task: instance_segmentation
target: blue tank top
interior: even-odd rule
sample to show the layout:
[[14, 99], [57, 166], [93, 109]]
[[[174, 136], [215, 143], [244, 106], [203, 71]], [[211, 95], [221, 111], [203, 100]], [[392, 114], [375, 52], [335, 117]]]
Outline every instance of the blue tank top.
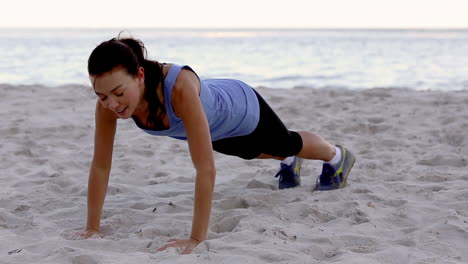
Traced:
[[[252, 133], [257, 126], [259, 121], [260, 112], [258, 99], [253, 89], [242, 81], [230, 79], [210, 79], [200, 80], [200, 99], [209, 124], [212, 141], [230, 137], [243, 136]], [[141, 128], [146, 132], [153, 135], [164, 136], [169, 136], [177, 139], [186, 140], [187, 138], [184, 125], [182, 119], [175, 115], [171, 102], [171, 96], [173, 87], [181, 69], [185, 68], [190, 70], [196, 74], [189, 66], [181, 66], [173, 64], [164, 80], [164, 96], [166, 112], [169, 120], [170, 127], [165, 130], [152, 130]]]

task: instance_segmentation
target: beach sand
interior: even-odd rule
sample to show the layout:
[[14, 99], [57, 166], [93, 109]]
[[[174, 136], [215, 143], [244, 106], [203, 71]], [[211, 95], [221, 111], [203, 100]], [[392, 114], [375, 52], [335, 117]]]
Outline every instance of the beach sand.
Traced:
[[86, 222], [86, 201], [88, 172], [93, 150], [95, 96], [89, 86], [68, 85], [56, 87], [0, 85], [0, 152], [0, 263], [70, 263], [79, 264], [112, 263], [376, 263], [468, 263], [468, 138], [468, 92], [415, 91], [403, 89], [352, 90], [299, 88], [289, 89], [257, 88], [291, 130], [314, 130], [332, 143], [343, 144], [356, 154], [357, 161], [344, 189], [325, 192], [311, 192], [322, 166], [320, 161], [304, 161], [302, 172], [302, 187], [279, 191], [274, 177], [280, 162], [272, 160], [245, 160], [216, 153], [217, 178], [208, 240], [202, 243], [189, 255], [180, 255], [174, 248], [163, 252], [154, 252], [170, 238], [188, 238], [191, 228], [194, 180], [194, 169], [184, 141], [148, 135], [136, 127], [131, 120], [119, 120], [110, 182], [102, 217], [103, 238], [80, 239], [77, 233], [84, 230]]

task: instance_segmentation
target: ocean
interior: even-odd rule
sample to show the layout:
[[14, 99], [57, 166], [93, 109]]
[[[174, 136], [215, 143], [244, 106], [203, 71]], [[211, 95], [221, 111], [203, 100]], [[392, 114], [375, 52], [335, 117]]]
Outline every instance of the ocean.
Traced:
[[287, 88], [302, 86], [317, 88], [339, 88], [356, 89], [396, 87], [420, 90], [468, 90], [468, 29], [263, 29], [0, 29], [0, 83], [13, 84], [39, 84], [49, 86], [69, 84], [89, 84], [87, 72], [87, 59], [93, 48], [103, 41], [115, 37], [121, 32], [125, 36], [131, 36], [141, 39], [146, 45], [149, 58], [163, 62], [189, 65], [203, 78], [233, 78], [243, 80], [254, 87]]

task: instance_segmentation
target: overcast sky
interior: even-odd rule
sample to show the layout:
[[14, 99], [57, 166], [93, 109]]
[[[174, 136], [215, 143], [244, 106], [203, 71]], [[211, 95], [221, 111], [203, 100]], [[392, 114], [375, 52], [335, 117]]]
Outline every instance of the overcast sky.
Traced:
[[410, 28], [468, 28], [468, 0], [301, 0], [168, 0], [164, 1], [154, 0], [76, 0], [72, 1], [64, 0], [15, 0], [2, 3], [0, 10], [0, 27], [97, 27], [132, 28], [136, 27], [233, 28], [261, 28], [265, 27], [276, 28]]

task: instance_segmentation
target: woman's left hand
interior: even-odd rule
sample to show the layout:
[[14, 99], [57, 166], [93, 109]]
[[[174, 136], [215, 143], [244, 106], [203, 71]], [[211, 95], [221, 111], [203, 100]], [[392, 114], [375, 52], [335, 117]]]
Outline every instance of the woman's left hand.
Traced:
[[184, 251], [180, 254], [188, 254], [201, 242], [199, 241], [191, 238], [189, 239], [172, 239], [167, 242], [172, 242], [170, 243], [165, 245], [157, 250], [158, 251], [162, 251], [170, 247], [174, 247], [180, 249], [181, 249]]

